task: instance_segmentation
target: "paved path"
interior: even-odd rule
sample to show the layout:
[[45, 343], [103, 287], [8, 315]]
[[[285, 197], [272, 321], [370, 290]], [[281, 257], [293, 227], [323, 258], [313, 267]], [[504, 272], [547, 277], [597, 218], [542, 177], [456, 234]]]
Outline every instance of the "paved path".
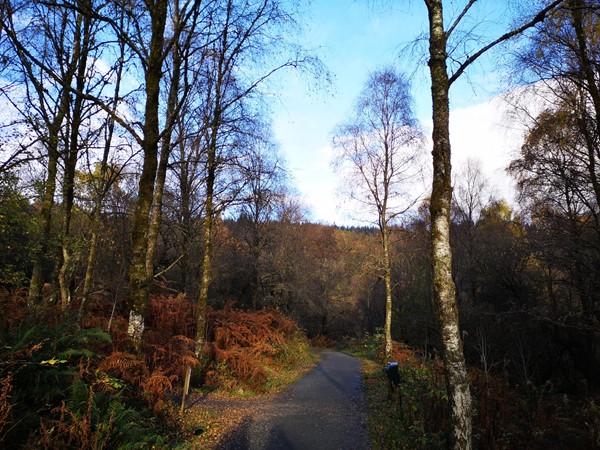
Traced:
[[360, 377], [360, 360], [342, 353], [334, 352], [322, 352], [322, 359], [314, 369], [280, 395], [266, 404], [254, 415], [246, 419], [243, 424], [220, 445], [218, 449], [229, 450], [270, 450], [274, 449], [321, 450], [365, 450], [369, 448], [365, 408]]

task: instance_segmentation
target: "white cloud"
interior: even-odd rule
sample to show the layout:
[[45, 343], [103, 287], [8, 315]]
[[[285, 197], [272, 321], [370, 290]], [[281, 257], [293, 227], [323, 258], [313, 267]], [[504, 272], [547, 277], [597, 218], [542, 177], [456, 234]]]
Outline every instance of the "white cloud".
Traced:
[[452, 159], [453, 167], [456, 168], [464, 164], [468, 158], [480, 160], [484, 174], [488, 179], [495, 195], [510, 202], [514, 201], [514, 184], [510, 176], [506, 173], [506, 169], [515, 155], [522, 139], [522, 131], [510, 127], [507, 121], [507, 114], [508, 104], [500, 97], [495, 97], [489, 101], [479, 104], [453, 110], [450, 117], [450, 135], [453, 155]]
[[[522, 130], [511, 127], [507, 118], [508, 104], [500, 97], [496, 97], [486, 102], [452, 110], [450, 120], [451, 142], [453, 154], [452, 159], [454, 174], [458, 174], [458, 168], [470, 158], [480, 160], [484, 174], [488, 179], [494, 194], [510, 202], [514, 201], [514, 182], [506, 172], [506, 168], [518, 149], [522, 138]], [[332, 151], [329, 141], [329, 134], [321, 126], [315, 116], [302, 115], [294, 120], [298, 128], [292, 126], [279, 128], [279, 136], [282, 141], [283, 150], [288, 154], [288, 161], [302, 199], [312, 212], [312, 220], [325, 223], [347, 224], [356, 223], [347, 207], [343, 206], [344, 200], [337, 195], [337, 189], [340, 179], [330, 166]], [[429, 171], [431, 164], [430, 148], [432, 143], [428, 140], [425, 162]], [[423, 124], [426, 134], [430, 136], [431, 122]], [[426, 180], [427, 187], [430, 187], [430, 180]]]

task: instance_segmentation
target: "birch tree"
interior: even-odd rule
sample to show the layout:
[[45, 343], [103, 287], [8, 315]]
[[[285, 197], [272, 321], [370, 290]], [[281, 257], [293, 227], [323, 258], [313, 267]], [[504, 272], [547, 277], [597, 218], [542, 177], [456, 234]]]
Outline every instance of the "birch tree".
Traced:
[[338, 128], [333, 141], [337, 153], [335, 164], [345, 172], [346, 177], [344, 189], [351, 199], [375, 215], [379, 231], [382, 254], [381, 271], [385, 285], [386, 311], [384, 328], [386, 358], [391, 357], [392, 347], [391, 325], [392, 321], [392, 266], [390, 238], [392, 224], [419, 200], [419, 194], [413, 195], [411, 191], [420, 175], [420, 156], [419, 146], [421, 136], [412, 113], [412, 102], [408, 83], [404, 77], [390, 67], [372, 73], [358, 99], [352, 119]]
[[[524, 20], [523, 24], [480, 47], [467, 48], [464, 55], [452, 55], [453, 46], [451, 39], [456, 36], [456, 29], [468, 15], [476, 0], [469, 0], [453, 22], [446, 28], [442, 0], [424, 0], [428, 12], [429, 30], [428, 36], [429, 46], [429, 58], [428, 63], [430, 72], [433, 120], [433, 128], [432, 135], [433, 177], [430, 207], [431, 220], [432, 258], [432, 269], [434, 292], [434, 309], [442, 337], [444, 368], [451, 410], [453, 449], [470, 449], [472, 445], [472, 405], [462, 344], [459, 327], [456, 299], [456, 289], [452, 276], [452, 254], [450, 244], [450, 219], [452, 194], [451, 173], [451, 148], [449, 128], [450, 111], [449, 100], [449, 91], [451, 86], [465, 71], [474, 62], [493, 47], [514, 37], [544, 20], [547, 14], [563, 2], [560, 0], [549, 2], [534, 15]], [[449, 60], [452, 66], [450, 72], [448, 66]]]
[[244, 141], [250, 134], [244, 124], [254, 120], [251, 104], [256, 94], [265, 81], [284, 68], [319, 67], [318, 61], [306, 55], [284, 36], [293, 32], [296, 17], [288, 10], [289, 6], [278, 0], [262, 0], [258, 2], [225, 0], [220, 2], [214, 16], [216, 35], [200, 75], [205, 82], [204, 101], [198, 111], [204, 125], [200, 136], [204, 150], [204, 216], [202, 236], [202, 258], [200, 284], [197, 305], [197, 328], [195, 353], [199, 358], [204, 348], [206, 327], [206, 310], [211, 279], [212, 250], [216, 218], [226, 204], [234, 200], [241, 190], [241, 185], [228, 177], [225, 167], [240, 163], [242, 158], [235, 154], [244, 148]]
[[[35, 258], [29, 291], [29, 304], [37, 304], [41, 299], [41, 287], [45, 280], [44, 267], [53, 260], [61, 286], [61, 295], [64, 307], [68, 302], [69, 294], [66, 287], [66, 279], [71, 256], [68, 247], [75, 169], [81, 146], [80, 137], [81, 124], [90, 114], [90, 110], [84, 107], [84, 90], [91, 89], [88, 65], [93, 32], [97, 31], [89, 15], [43, 2], [4, 2], [6, 14], [0, 17], [10, 46], [8, 57], [11, 61], [7, 75], [22, 88], [23, 95], [6, 96], [42, 145], [42, 161], [46, 168], [46, 178], [41, 196], [40, 225], [41, 230], [40, 249]], [[59, 176], [61, 161], [63, 169], [63, 198], [64, 212], [61, 229], [62, 253], [58, 256], [53, 248], [51, 232], [53, 219], [54, 197]], [[90, 8], [89, 2], [82, 2], [82, 9]]]

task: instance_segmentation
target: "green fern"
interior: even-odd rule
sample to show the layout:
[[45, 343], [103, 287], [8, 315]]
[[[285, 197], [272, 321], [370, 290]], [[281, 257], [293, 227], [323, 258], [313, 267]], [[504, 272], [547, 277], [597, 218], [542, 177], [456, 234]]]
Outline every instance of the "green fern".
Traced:
[[[80, 421], [90, 424], [93, 435], [89, 437], [95, 449], [104, 449], [146, 448], [151, 444], [156, 444], [162, 442], [162, 438], [153, 432], [152, 421], [146, 418], [138, 411], [128, 406], [122, 401], [121, 394], [94, 393], [92, 389], [81, 379], [77, 379], [72, 384], [67, 406], [73, 417], [73, 423], [61, 423], [61, 428], [66, 433], [75, 429]], [[70, 435], [62, 437], [71, 441], [76, 440], [77, 436]]]
[[[21, 323], [8, 329], [3, 329], [0, 338], [0, 377], [13, 376], [11, 398], [13, 416], [21, 418], [6, 433], [5, 440], [13, 442], [17, 445], [23, 445], [29, 440], [28, 435], [35, 432], [42, 420], [51, 420], [53, 410], [61, 405], [63, 401], [69, 401], [69, 395], [74, 399], [81, 397], [78, 405], [70, 405], [70, 411], [87, 411], [82, 407], [87, 404], [87, 396], [84, 385], [77, 379], [82, 361], [98, 358], [97, 352], [110, 341], [110, 335], [98, 329], [80, 329], [73, 317], [31, 316]], [[99, 416], [99, 411], [94, 411], [94, 416]]]

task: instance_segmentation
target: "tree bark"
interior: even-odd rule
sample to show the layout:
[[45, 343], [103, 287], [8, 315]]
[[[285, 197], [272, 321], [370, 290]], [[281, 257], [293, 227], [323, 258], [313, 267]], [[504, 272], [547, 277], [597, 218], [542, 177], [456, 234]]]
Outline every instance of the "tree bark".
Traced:
[[211, 264], [213, 240], [214, 216], [214, 188], [216, 168], [216, 130], [212, 132], [214, 141], [209, 147], [208, 162], [208, 174], [206, 182], [206, 192], [205, 215], [203, 230], [203, 252], [202, 269], [197, 307], [197, 326], [196, 335], [195, 354], [197, 358], [201, 357], [205, 343], [206, 327], [206, 313], [208, 298], [208, 292], [211, 279]]
[[454, 449], [470, 449], [472, 445], [472, 411], [471, 398], [459, 326], [459, 320], [456, 299], [456, 288], [452, 278], [452, 259], [450, 243], [450, 210], [452, 193], [451, 180], [451, 149], [449, 135], [449, 81], [446, 62], [447, 54], [446, 44], [447, 37], [444, 29], [443, 18], [442, 0], [425, 0], [428, 9], [430, 30], [429, 45], [430, 58], [429, 64], [432, 83], [433, 123], [433, 180], [430, 210], [431, 215], [432, 267], [434, 298], [434, 308], [439, 327], [441, 331], [446, 381], [451, 409], [452, 431], [452, 445]]
[[54, 139], [51, 139], [48, 149], [48, 169], [46, 181], [43, 194], [40, 215], [41, 230], [40, 241], [40, 249], [35, 258], [29, 287], [28, 298], [28, 305], [32, 306], [40, 304], [42, 299], [42, 287], [44, 282], [43, 271], [49, 252], [51, 238], [52, 210], [54, 203], [54, 196], [56, 189], [56, 180], [58, 165], [58, 153], [57, 146], [53, 145]]
[[382, 244], [384, 255], [384, 275], [386, 299], [385, 320], [384, 332], [385, 336], [385, 356], [389, 363], [392, 353], [392, 337], [391, 333], [392, 315], [392, 289], [391, 266], [391, 260], [389, 244], [389, 229], [386, 216], [381, 218], [382, 228]]
[[[180, 84], [182, 60], [178, 43], [174, 41], [172, 50], [173, 60], [173, 65], [172, 74], [167, 103], [166, 120], [166, 131], [162, 139], [161, 154], [157, 172], [153, 204], [148, 237], [148, 246], [146, 258], [146, 270], [149, 286], [152, 282], [154, 277], [154, 262], [160, 227], [162, 216], [162, 208], [164, 189], [168, 164], [172, 148], [172, 142], [171, 144], [173, 125], [173, 120], [177, 106]], [[179, 16], [178, 1], [174, 1], [174, 8], [173, 29], [180, 29]]]
[[[60, 99], [59, 108], [55, 116], [52, 121], [48, 126], [48, 137], [46, 143], [48, 154], [48, 168], [47, 177], [42, 198], [42, 202], [40, 215], [41, 229], [41, 240], [40, 249], [35, 259], [29, 288], [28, 299], [29, 306], [41, 303], [42, 297], [42, 288], [44, 281], [43, 272], [45, 263], [47, 263], [52, 245], [51, 229], [53, 216], [52, 211], [54, 204], [54, 197], [56, 190], [56, 180], [58, 172], [58, 162], [60, 157], [59, 146], [59, 136], [64, 117], [66, 116], [69, 105], [69, 97], [67, 89], [62, 91]], [[36, 83], [37, 90], [43, 92], [43, 88]], [[43, 93], [39, 95], [43, 98]]]
[[165, 40], [164, 36], [168, 6], [168, 2], [164, 0], [158, 0], [153, 3], [147, 2], [152, 24], [149, 56], [146, 62], [145, 79], [145, 91], [146, 95], [144, 124], [143, 129], [143, 165], [138, 187], [138, 197], [132, 220], [132, 235], [131, 239], [132, 251], [129, 278], [130, 310], [128, 334], [133, 340], [135, 346], [139, 349], [144, 329], [144, 318], [148, 299], [149, 289], [146, 267], [149, 225], [149, 216], [152, 203], [158, 162], [159, 122], [159, 101], [160, 83], [162, 76], [164, 56], [163, 51]]

